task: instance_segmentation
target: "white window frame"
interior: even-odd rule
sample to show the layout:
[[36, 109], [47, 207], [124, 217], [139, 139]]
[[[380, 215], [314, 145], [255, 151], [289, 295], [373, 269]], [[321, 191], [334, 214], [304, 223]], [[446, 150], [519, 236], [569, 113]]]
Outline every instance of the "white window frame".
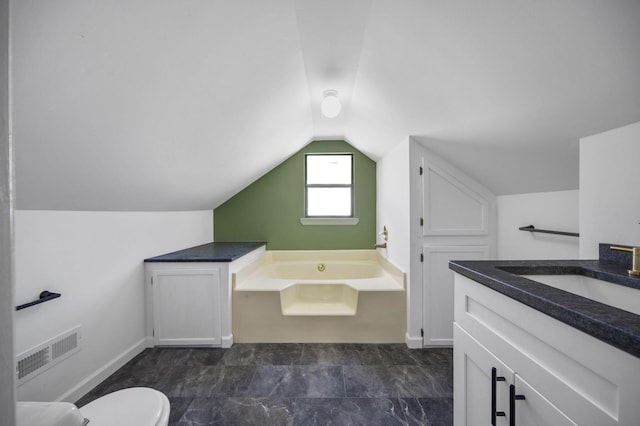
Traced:
[[[354, 217], [355, 212], [354, 167], [355, 165], [353, 153], [347, 152], [340, 152], [338, 153], [308, 153], [304, 155], [304, 217], [299, 220], [304, 225], [354, 225], [358, 223], [358, 218]], [[349, 156], [351, 161], [351, 178], [349, 184], [307, 184], [307, 158], [310, 156], [324, 156], [322, 155], [345, 156]], [[308, 188], [349, 188], [351, 197], [350, 204], [350, 215], [340, 216], [336, 215], [316, 216], [309, 216], [308, 211]]]

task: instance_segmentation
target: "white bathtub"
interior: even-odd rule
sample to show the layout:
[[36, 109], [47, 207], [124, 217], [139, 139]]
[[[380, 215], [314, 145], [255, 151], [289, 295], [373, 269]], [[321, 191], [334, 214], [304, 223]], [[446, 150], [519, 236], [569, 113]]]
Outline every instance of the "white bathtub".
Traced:
[[265, 277], [270, 278], [299, 281], [297, 280], [354, 280], [378, 278], [385, 276], [385, 272], [382, 266], [376, 260], [315, 260], [295, 260], [267, 262], [263, 267], [263, 273]]
[[383, 342], [403, 341], [406, 328], [406, 311], [405, 274], [374, 250], [337, 250], [333, 251], [267, 251], [257, 260], [232, 276], [234, 337], [238, 342], [315, 341]]
[[267, 251], [256, 261], [237, 273], [233, 275], [234, 291], [280, 291], [296, 284], [345, 284], [357, 291], [405, 291], [405, 274], [374, 250], [338, 250], [336, 251]]

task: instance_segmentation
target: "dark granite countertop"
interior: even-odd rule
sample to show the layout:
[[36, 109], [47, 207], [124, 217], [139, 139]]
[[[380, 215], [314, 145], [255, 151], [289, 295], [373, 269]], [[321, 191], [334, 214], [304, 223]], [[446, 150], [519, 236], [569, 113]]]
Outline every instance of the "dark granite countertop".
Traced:
[[611, 282], [616, 284], [640, 289], [640, 277], [630, 277], [627, 273], [628, 266], [608, 261], [590, 260], [523, 260], [521, 261], [452, 261], [449, 265], [452, 270], [586, 333], [637, 357], [640, 357], [640, 315], [638, 315], [522, 277], [518, 274], [531, 275], [556, 275], [567, 274], [582, 275]]
[[213, 242], [202, 245], [150, 258], [144, 260], [144, 262], [231, 262], [266, 244], [266, 242]]

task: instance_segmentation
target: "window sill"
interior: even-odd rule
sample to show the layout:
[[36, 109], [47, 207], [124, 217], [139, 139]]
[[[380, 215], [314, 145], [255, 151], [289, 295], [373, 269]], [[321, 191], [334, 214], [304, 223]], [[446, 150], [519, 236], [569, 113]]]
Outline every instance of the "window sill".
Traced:
[[300, 223], [303, 225], [357, 225], [359, 222], [359, 218], [300, 218]]

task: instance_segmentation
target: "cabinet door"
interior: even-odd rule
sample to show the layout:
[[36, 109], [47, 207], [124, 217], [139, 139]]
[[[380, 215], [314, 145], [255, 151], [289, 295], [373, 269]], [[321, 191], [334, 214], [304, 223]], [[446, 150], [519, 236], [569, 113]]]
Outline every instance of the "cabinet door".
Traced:
[[509, 425], [509, 386], [514, 382], [514, 372], [510, 369], [483, 346], [456, 324], [454, 324], [454, 426], [471, 426], [486, 425], [505, 426]]
[[154, 328], [154, 345], [174, 345], [207, 346], [220, 345], [221, 341], [220, 320], [220, 269], [202, 269], [200, 270], [157, 270], [152, 273]]
[[423, 307], [424, 311], [423, 320], [424, 339], [423, 346], [451, 346], [453, 342], [454, 300], [454, 272], [449, 267], [449, 260], [483, 260], [489, 257], [489, 245], [470, 246], [472, 245], [456, 246], [446, 245], [448, 246], [423, 246], [424, 259], [423, 268], [423, 279], [424, 283], [423, 292]]
[[423, 159], [424, 168], [422, 194], [423, 228], [423, 236], [489, 236], [489, 229], [490, 206], [495, 197], [490, 192], [455, 168], [439, 163], [432, 154]]
[[520, 376], [516, 374], [513, 389], [510, 389], [510, 415], [515, 417], [515, 426], [576, 426], [576, 423], [572, 421], [554, 405], [545, 398], [530, 385]]

